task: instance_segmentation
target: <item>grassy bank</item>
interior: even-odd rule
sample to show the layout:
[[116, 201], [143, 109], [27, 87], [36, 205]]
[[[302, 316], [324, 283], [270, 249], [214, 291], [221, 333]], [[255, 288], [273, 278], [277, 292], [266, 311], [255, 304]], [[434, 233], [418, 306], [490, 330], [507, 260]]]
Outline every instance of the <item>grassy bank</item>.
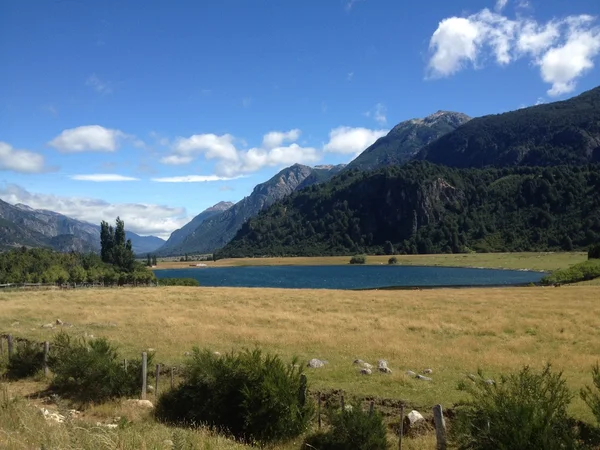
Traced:
[[[297, 355], [303, 359], [320, 358], [330, 361], [323, 369], [309, 370], [309, 379], [313, 389], [343, 389], [351, 393], [403, 399], [416, 406], [428, 408], [435, 403], [450, 405], [461, 398], [456, 384], [481, 367], [492, 378], [500, 373], [519, 369], [526, 364], [540, 366], [548, 360], [564, 372], [571, 388], [577, 390], [591, 381], [590, 368], [596, 361], [600, 352], [597, 324], [600, 306], [597, 301], [600, 290], [595, 286], [557, 288], [442, 289], [438, 290], [353, 292], [328, 290], [299, 290], [171, 287], [167, 288], [114, 289], [79, 291], [51, 291], [0, 293], [0, 331], [41, 341], [51, 339], [56, 330], [39, 327], [58, 318], [74, 325], [68, 331], [80, 335], [105, 336], [120, 344], [125, 353], [132, 356], [147, 348], [156, 348], [156, 362], [175, 365], [185, 359], [184, 352], [196, 344], [223, 352], [235, 348], [259, 346], [288, 358]], [[356, 357], [374, 363], [380, 358], [387, 359], [394, 372], [390, 375], [361, 376], [351, 363]], [[433, 369], [433, 383], [424, 382], [405, 376], [406, 370], [420, 371], [426, 368]], [[572, 411], [580, 418], [591, 419], [581, 400], [575, 398]]]
[[[488, 268], [523, 269], [545, 271], [550, 271], [566, 267], [587, 260], [587, 254], [582, 252], [535, 253], [526, 252], [519, 253], [484, 253], [462, 254], [414, 255], [396, 255], [399, 265], [429, 266], [483, 267]], [[349, 263], [351, 256], [341, 257], [301, 257], [225, 259], [216, 261], [190, 262], [168, 261], [160, 261], [155, 269], [188, 268], [196, 264], [205, 264], [209, 267], [262, 266], [285, 265], [345, 265]], [[390, 256], [380, 255], [367, 257], [367, 265], [374, 265], [387, 264]]]

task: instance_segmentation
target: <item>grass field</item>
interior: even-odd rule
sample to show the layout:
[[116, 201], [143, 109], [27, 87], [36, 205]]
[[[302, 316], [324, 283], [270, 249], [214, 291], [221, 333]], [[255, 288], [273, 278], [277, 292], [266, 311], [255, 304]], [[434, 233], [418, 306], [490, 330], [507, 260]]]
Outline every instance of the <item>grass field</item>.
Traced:
[[[559, 288], [491, 288], [353, 292], [349, 291], [212, 288], [122, 288], [90, 290], [13, 292], [0, 294], [0, 331], [37, 340], [51, 340], [56, 330], [39, 327], [58, 318], [74, 325], [69, 331], [79, 335], [105, 336], [118, 343], [126, 355], [135, 355], [147, 348], [155, 348], [157, 362], [176, 364], [185, 359], [184, 352], [196, 345], [222, 352], [256, 345], [290, 359], [295, 354], [305, 361], [313, 357], [328, 360], [325, 368], [308, 370], [312, 390], [336, 388], [349, 393], [403, 399], [418, 408], [428, 409], [437, 402], [449, 407], [462, 397], [456, 388], [459, 381], [480, 368], [493, 378], [502, 372], [517, 370], [527, 363], [540, 368], [547, 360], [563, 372], [574, 391], [591, 382], [590, 369], [600, 354], [599, 304], [600, 286], [566, 286]], [[356, 357], [375, 364], [379, 358], [387, 359], [394, 373], [361, 376], [351, 363]], [[405, 370], [421, 371], [426, 368], [433, 369], [433, 382], [424, 382], [405, 376]], [[586, 421], [591, 418], [580, 399], [574, 398], [573, 413]]]
[[[583, 252], [561, 252], [539, 253], [523, 252], [521, 253], [492, 253], [454, 254], [422, 255], [397, 255], [398, 264], [403, 265], [437, 266], [476, 267], [514, 269], [524, 269], [544, 271], [550, 271], [569, 266], [587, 260], [587, 254]], [[167, 261], [160, 261], [155, 269], [187, 268], [198, 263], [213, 267], [257, 266], [282, 265], [344, 265], [349, 263], [350, 255], [340, 257], [301, 257], [225, 259], [216, 261], [191, 262]], [[387, 264], [390, 256], [368, 256], [366, 262], [370, 265]]]

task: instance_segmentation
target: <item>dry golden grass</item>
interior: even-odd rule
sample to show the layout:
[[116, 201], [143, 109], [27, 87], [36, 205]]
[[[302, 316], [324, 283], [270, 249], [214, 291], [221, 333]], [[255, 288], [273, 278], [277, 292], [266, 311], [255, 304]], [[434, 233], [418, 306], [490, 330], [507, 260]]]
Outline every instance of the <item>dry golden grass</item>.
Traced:
[[[81, 335], [85, 333], [106, 337], [118, 343], [126, 354], [132, 356], [150, 347], [156, 349], [157, 362], [176, 364], [184, 360], [184, 352], [196, 345], [221, 351], [257, 346], [289, 358], [296, 354], [304, 360], [315, 357], [330, 361], [326, 368], [308, 371], [312, 389], [340, 388], [352, 393], [404, 399], [414, 405], [427, 408], [438, 402], [448, 407], [461, 398], [455, 386], [469, 373], [482, 369], [492, 378], [503, 372], [516, 370], [527, 364], [540, 368], [547, 360], [564, 372], [574, 392], [591, 381], [590, 369], [600, 354], [599, 328], [600, 308], [598, 286], [566, 286], [559, 288], [486, 288], [409, 291], [362, 291], [254, 289], [242, 288], [156, 288], [18, 292], [0, 293], [0, 331], [39, 340], [51, 340], [56, 330], [41, 329], [41, 325], [59, 318], [75, 325], [68, 331]], [[384, 357], [394, 371], [393, 375], [374, 374], [370, 377], [360, 376], [351, 363], [356, 357], [373, 363]], [[406, 377], [405, 370], [419, 371], [432, 367], [434, 382], [428, 383]], [[576, 398], [572, 410], [579, 418], [590, 419], [582, 402]]]
[[[520, 253], [489, 253], [422, 255], [400, 255], [396, 256], [399, 265], [477, 267], [513, 269], [523, 269], [549, 271], [567, 267], [586, 260], [588, 254], [581, 252], [553, 252], [539, 253], [524, 252]], [[189, 268], [196, 264], [205, 264], [210, 267], [260, 266], [281, 265], [344, 265], [349, 263], [350, 255], [340, 257], [301, 257], [225, 259], [214, 262], [210, 261], [196, 262], [160, 261], [156, 269]], [[369, 265], [387, 264], [389, 256], [368, 256], [367, 261]]]

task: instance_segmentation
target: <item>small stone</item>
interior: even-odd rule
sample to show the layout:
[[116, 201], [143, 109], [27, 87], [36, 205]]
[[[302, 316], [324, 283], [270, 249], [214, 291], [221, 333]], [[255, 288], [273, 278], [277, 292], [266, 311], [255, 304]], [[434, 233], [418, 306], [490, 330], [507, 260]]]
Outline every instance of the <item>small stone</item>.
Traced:
[[432, 381], [432, 378], [428, 377], [418, 374], [415, 378], [420, 380], [427, 381]]
[[373, 367], [374, 366], [368, 363], [364, 363], [363, 366], [368, 369], [372, 369]]
[[411, 370], [407, 370], [406, 373], [406, 375], [413, 377], [417, 376], [415, 372]]
[[192, 356], [192, 353], [188, 351], [187, 350], [184, 354], [184, 356]]
[[48, 324], [44, 324], [40, 327], [46, 329], [50, 329], [54, 328], [54, 324], [50, 323], [46, 323]]
[[315, 358], [313, 358], [308, 362], [307, 367], [314, 368], [323, 368], [326, 362]]
[[146, 408], [150, 408], [148, 409], [154, 408], [154, 405], [149, 400], [129, 399], [125, 402], [141, 407]]
[[63, 321], [60, 319], [56, 319], [56, 325], [63, 325]]
[[353, 364], [358, 365], [364, 365], [364, 361], [360, 359], [357, 359], [353, 361]]
[[175, 446], [174, 445], [173, 441], [169, 439], [165, 439], [163, 442], [163, 446], [171, 448]]
[[495, 381], [491, 379], [487, 379], [486, 381], [485, 379], [485, 383], [489, 385], [491, 385], [495, 384]]
[[424, 420], [424, 418], [421, 413], [415, 410], [412, 410], [407, 416], [409, 423], [410, 426], [412, 426], [416, 423]]
[[105, 424], [104, 427], [111, 429], [115, 429], [118, 428], [118, 424]]
[[387, 368], [388, 366], [388, 364], [386, 360], [380, 359], [378, 362], [378, 367], [381, 371], [382, 368]]
[[214, 356], [220, 357], [221, 355], [221, 353], [217, 351], [216, 351], [212, 353], [214, 354]]
[[372, 370], [369, 368], [362, 368], [360, 371], [361, 374], [366, 375], [370, 375], [372, 374]]
[[378, 370], [383, 373], [391, 374], [392, 372], [392, 370], [390, 368], [386, 367], [379, 367]]
[[431, 369], [424, 369], [423, 372], [423, 374], [432, 374], [433, 372], [433, 370]]

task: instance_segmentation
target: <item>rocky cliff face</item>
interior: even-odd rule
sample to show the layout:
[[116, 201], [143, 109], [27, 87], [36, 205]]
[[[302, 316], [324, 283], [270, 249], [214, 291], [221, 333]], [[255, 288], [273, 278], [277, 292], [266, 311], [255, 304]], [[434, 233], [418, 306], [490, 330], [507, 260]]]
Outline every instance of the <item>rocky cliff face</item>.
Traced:
[[432, 142], [457, 128], [470, 120], [470, 117], [462, 113], [445, 111], [439, 111], [422, 119], [413, 119], [402, 122], [397, 125], [385, 136], [379, 139], [362, 153], [346, 167], [346, 170], [356, 169], [366, 171], [374, 170], [385, 166], [401, 164], [405, 163], [418, 153], [421, 149]]
[[338, 172], [342, 166], [337, 166], [313, 168], [304, 165], [296, 164], [283, 170], [266, 182], [256, 186], [251, 194], [230, 208], [205, 220], [188, 235], [184, 239], [180, 244], [169, 249], [169, 254], [196, 253], [209, 253], [227, 244], [235, 235], [245, 221], [255, 216], [262, 210], [298, 190], [311, 185], [327, 181]]

